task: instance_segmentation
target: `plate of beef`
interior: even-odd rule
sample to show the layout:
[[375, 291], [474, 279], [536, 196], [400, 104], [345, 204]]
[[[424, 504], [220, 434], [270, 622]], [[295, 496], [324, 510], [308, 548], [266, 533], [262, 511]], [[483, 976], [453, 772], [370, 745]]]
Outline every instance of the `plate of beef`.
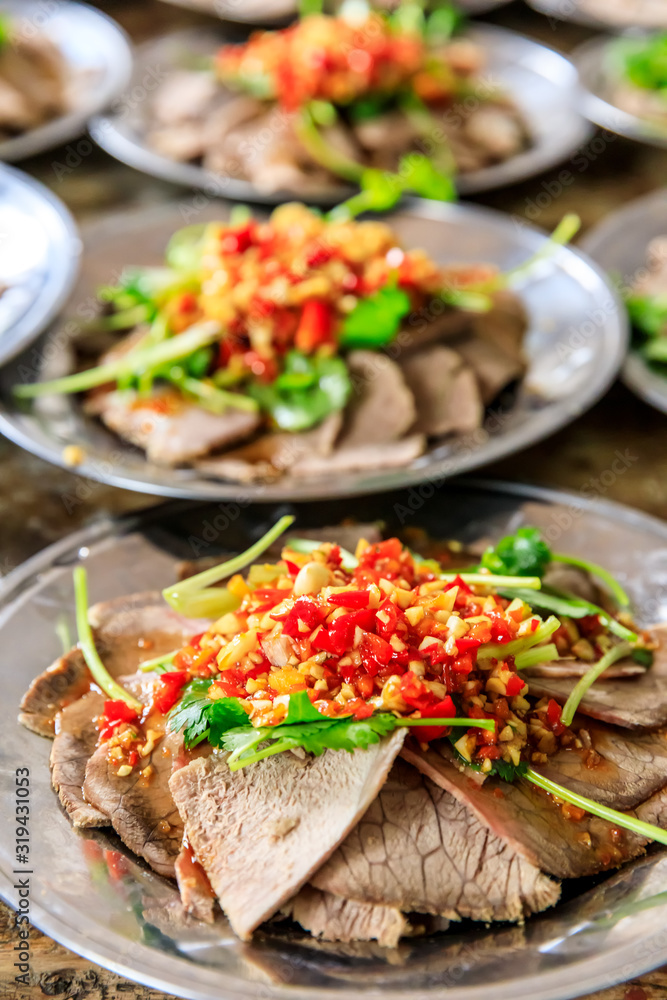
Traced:
[[[371, 13], [360, 24], [340, 16], [310, 15], [287, 29], [253, 34], [245, 44], [232, 44], [221, 31], [188, 31], [167, 35], [138, 48], [134, 73], [138, 84], [155, 65], [162, 67], [162, 77], [148, 99], [135, 108], [101, 116], [91, 123], [91, 135], [111, 154], [143, 172], [230, 198], [278, 203], [296, 196], [313, 204], [334, 204], [356, 187], [377, 189], [375, 170], [393, 174], [395, 189], [444, 200], [451, 198], [454, 184], [461, 194], [487, 190], [527, 178], [558, 163], [585, 142], [591, 131], [577, 110], [577, 78], [571, 64], [561, 55], [518, 34], [491, 25], [473, 24], [452, 35], [448, 22], [442, 35], [439, 20], [431, 32], [428, 18], [420, 28], [391, 23], [402, 9], [392, 14]], [[430, 166], [415, 168], [414, 157], [425, 158]]]
[[[177, 204], [102, 220], [86, 231], [85, 272], [62, 322], [46, 335], [41, 355], [20, 359], [3, 373], [2, 431], [25, 447], [57, 463], [76, 465], [82, 474], [147, 492], [187, 496], [237, 496], [240, 482], [245, 495], [261, 498], [344, 495], [453, 475], [540, 439], [592, 404], [613, 378], [625, 348], [625, 319], [612, 290], [588, 261], [559, 243], [576, 224], [569, 216], [552, 239], [486, 209], [415, 201], [386, 219], [350, 217], [354, 200], [326, 217], [296, 202], [278, 207], [269, 218], [211, 201], [186, 218]], [[573, 335], [585, 316], [594, 316], [578, 344]]]
[[62, 2], [45, 8], [38, 0], [4, 0], [0, 7], [0, 160], [13, 162], [65, 143], [82, 133], [90, 116], [103, 110], [120, 95], [130, 78], [132, 60], [128, 42], [123, 32], [110, 18], [86, 5], [73, 2]]
[[622, 377], [627, 386], [648, 403], [663, 412], [667, 412], [667, 339], [667, 198], [662, 190], [634, 201], [615, 212], [586, 235], [584, 245], [593, 258], [606, 269], [622, 292], [633, 328], [631, 348], [622, 370]]
[[[571, 997], [645, 971], [665, 960], [659, 934], [665, 895], [665, 669], [664, 622], [665, 527], [654, 520], [608, 503], [532, 489], [468, 482], [411, 511], [409, 493], [349, 502], [346, 525], [329, 527], [335, 503], [222, 510], [219, 505], [168, 506], [119, 522], [100, 523], [51, 547], [6, 579], [0, 627], [8, 662], [2, 711], [3, 795], [22, 809], [30, 798], [30, 822], [7, 810], [0, 859], [0, 892], [16, 907], [15, 869], [25, 865], [32, 892], [31, 921], [67, 946], [142, 983], [185, 997], [254, 996], [258, 987], [275, 1000], [334, 989], [349, 996], [378, 989], [468, 1000], [486, 995], [490, 975], [509, 995]], [[18, 824], [30, 828], [29, 838], [8, 836]]]

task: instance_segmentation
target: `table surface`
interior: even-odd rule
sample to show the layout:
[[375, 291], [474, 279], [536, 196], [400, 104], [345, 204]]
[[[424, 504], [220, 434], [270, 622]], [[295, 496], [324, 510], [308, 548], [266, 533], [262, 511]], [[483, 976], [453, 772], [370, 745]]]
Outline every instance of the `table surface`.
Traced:
[[[483, 471], [497, 478], [537, 483], [625, 503], [667, 518], [667, 418], [635, 398], [624, 386], [618, 384], [589, 412], [551, 438]], [[0, 574], [4, 574], [32, 554], [66, 534], [101, 517], [145, 508], [159, 499], [105, 486], [53, 467], [0, 438]], [[514, 214], [550, 230], [567, 211], [581, 215], [584, 232], [618, 206], [663, 184], [667, 174], [667, 152], [611, 137], [600, 153], [601, 142], [588, 143], [577, 157], [550, 172], [516, 186], [477, 197], [473, 200]], [[0, 903], [0, 996], [28, 1000], [55, 995], [67, 1000], [107, 1000], [120, 995], [155, 1000], [165, 995], [122, 979], [77, 956], [32, 929], [32, 985], [25, 987], [15, 985], [12, 950], [17, 939], [12, 914]], [[182, 194], [182, 189], [143, 176], [95, 149], [67, 174], [60, 169], [71, 149], [64, 147], [19, 165], [52, 188], [81, 220], [100, 212], [161, 202]], [[154, 0], [109, 0], [97, 4], [120, 22], [135, 42], [181, 27], [211, 23], [209, 19]], [[495, 22], [525, 33], [565, 52], [592, 35], [588, 30], [542, 17], [516, 1], [492, 16]], [[667, 967], [595, 995], [595, 1000], [653, 1000], [667, 995]], [[611, 471], [618, 451], [627, 457], [626, 470], [619, 476]], [[569, 171], [564, 184], [562, 170]]]

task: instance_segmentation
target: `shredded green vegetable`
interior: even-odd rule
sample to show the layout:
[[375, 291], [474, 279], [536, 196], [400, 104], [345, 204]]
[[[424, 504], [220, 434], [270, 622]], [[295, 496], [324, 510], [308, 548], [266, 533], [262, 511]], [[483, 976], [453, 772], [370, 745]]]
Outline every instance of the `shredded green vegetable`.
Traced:
[[567, 726], [571, 724], [579, 705], [588, 690], [609, 666], [632, 653], [632, 646], [626, 642], [622, 642], [612, 648], [581, 677], [571, 692], [565, 704], [560, 720]]
[[609, 589], [618, 604], [623, 607], [628, 607], [630, 603], [628, 595], [611, 573], [599, 565], [590, 561], [574, 556], [554, 553], [552, 557], [554, 561], [574, 566], [580, 568], [597, 577], [604, 582]]
[[549, 793], [598, 817], [648, 839], [667, 845], [667, 831], [638, 819], [628, 814], [609, 808], [583, 796], [579, 795], [544, 777], [530, 767], [525, 773], [525, 778]]
[[144, 706], [112, 678], [103, 663], [97, 651], [88, 619], [88, 607], [87, 574], [84, 567], [79, 566], [74, 569], [73, 575], [75, 598], [76, 620], [79, 642], [86, 663], [95, 681], [110, 700], [122, 700], [137, 712], [141, 712]]
[[238, 572], [256, 559], [276, 540], [285, 532], [295, 520], [294, 516], [288, 515], [283, 517], [256, 542], [240, 555], [163, 590], [163, 597], [168, 603], [182, 614], [206, 617], [218, 617], [230, 610], [234, 610], [240, 603], [238, 599], [224, 588], [213, 588], [209, 586]]

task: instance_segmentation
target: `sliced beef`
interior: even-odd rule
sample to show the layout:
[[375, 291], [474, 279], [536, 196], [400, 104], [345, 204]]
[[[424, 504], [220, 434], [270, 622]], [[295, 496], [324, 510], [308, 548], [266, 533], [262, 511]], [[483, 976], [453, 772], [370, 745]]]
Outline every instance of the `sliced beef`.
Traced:
[[575, 720], [586, 748], [562, 750], [548, 758], [548, 762], [539, 766], [540, 773], [574, 791], [619, 811], [632, 809], [667, 784], [667, 738], [664, 732], [651, 732], [635, 733], [613, 728], [598, 722], [586, 721], [579, 717]]
[[424, 753], [410, 745], [404, 751], [405, 758], [470, 809], [494, 834], [540, 869], [558, 877], [580, 877], [613, 868], [642, 853], [646, 841], [626, 831], [616, 831], [611, 824], [587, 814], [580, 821], [575, 821], [570, 810], [555, 803], [543, 792], [523, 778], [510, 783], [495, 778], [488, 778], [481, 784], [479, 773], [458, 768], [448, 744], [440, 743]]
[[456, 340], [469, 332], [471, 324], [471, 314], [458, 309], [450, 308], [445, 308], [441, 314], [430, 318], [416, 313], [407, 319], [406, 325], [398, 332], [397, 341], [402, 348], [402, 357], [416, 350], [420, 350], [433, 343]]
[[[631, 729], [644, 728], [656, 728], [667, 724], [667, 643], [662, 627], [655, 627], [652, 632], [660, 644], [654, 652], [654, 661], [652, 667], [639, 676], [595, 681], [579, 704], [579, 711], [593, 718], [615, 725]], [[530, 677], [530, 689], [532, 694], [551, 697], [561, 703], [566, 701], [575, 684], [575, 679], [536, 677]]]
[[91, 676], [80, 649], [74, 648], [58, 659], [32, 682], [21, 703], [21, 710], [18, 717], [20, 723], [37, 734], [51, 738], [54, 736], [55, 717], [58, 711], [68, 703], [79, 698], [90, 688]]
[[253, 930], [293, 896], [341, 842], [378, 793], [403, 742], [404, 734], [398, 731], [375, 746], [352, 753], [327, 751], [321, 756], [302, 759], [285, 752], [233, 773], [229, 770], [224, 753], [196, 760], [175, 771], [170, 782], [171, 792], [185, 824], [186, 835], [237, 935], [248, 940]]
[[667, 829], [667, 789], [663, 788], [637, 807], [635, 811], [638, 818], [643, 821]]
[[455, 349], [475, 372], [484, 405], [491, 404], [501, 391], [525, 373], [526, 366], [516, 354], [508, 354], [498, 345], [492, 341], [483, 339], [478, 336], [472, 336], [456, 343]]
[[291, 471], [295, 478], [353, 471], [403, 467], [409, 464], [424, 452], [426, 445], [426, 438], [418, 433], [395, 441], [373, 444], [337, 447], [329, 457], [307, 456], [296, 462]]
[[566, 592], [583, 599], [597, 604], [601, 603], [602, 595], [594, 580], [589, 573], [578, 567], [552, 561], [547, 567], [543, 580], [544, 585], [560, 591]]
[[559, 886], [487, 829], [461, 802], [402, 760], [398, 760], [375, 801], [341, 846], [313, 877], [310, 883], [323, 891], [360, 902], [445, 917], [449, 919], [502, 920], [515, 921], [555, 904], [560, 894]]
[[374, 116], [353, 126], [353, 133], [362, 147], [369, 152], [384, 154], [400, 154], [408, 150], [414, 141], [418, 137], [418, 133], [414, 125], [406, 115], [399, 111], [394, 111]]
[[183, 70], [174, 70], [155, 92], [151, 106], [155, 117], [160, 124], [169, 126], [199, 118], [209, 110], [220, 90], [219, 85], [213, 73], [206, 73], [199, 70]]
[[356, 448], [396, 441], [402, 437], [414, 423], [416, 415], [415, 398], [406, 383], [400, 368], [384, 354], [365, 350], [357, 350], [350, 353], [347, 358], [353, 390], [345, 415], [344, 427], [338, 442], [340, 449]]
[[410, 925], [403, 913], [396, 907], [369, 904], [332, 895], [306, 885], [294, 899], [290, 900], [282, 910], [315, 937], [324, 940], [345, 942], [377, 940], [380, 945], [393, 948], [397, 945], [400, 938], [410, 932]]
[[112, 826], [125, 845], [148, 862], [155, 871], [167, 877], [175, 877], [175, 864], [181, 850], [183, 837], [183, 823], [169, 791], [169, 784], [174, 756], [178, 754], [182, 745], [182, 738], [174, 733], [156, 741], [155, 747], [127, 777], [118, 776], [114, 764], [108, 760], [108, 747], [102, 743], [87, 763], [83, 790], [86, 800], [109, 817]]
[[504, 289], [493, 294], [493, 308], [486, 312], [471, 314], [471, 326], [473, 335], [493, 344], [500, 349], [508, 356], [515, 359], [518, 364], [525, 365], [525, 358], [523, 344], [528, 324], [528, 320], [522, 300], [514, 292]]
[[198, 469], [210, 476], [242, 482], [248, 482], [277, 479], [298, 461], [311, 455], [320, 458], [330, 455], [343, 418], [340, 413], [334, 413], [313, 430], [300, 433], [274, 433], [265, 435], [251, 443], [218, 456], [214, 455], [195, 463]]
[[417, 409], [417, 418], [411, 430], [431, 436], [440, 436], [452, 433], [464, 433], [472, 431], [481, 426], [484, 414], [482, 401], [474, 371], [464, 363], [460, 354], [447, 347], [436, 345], [407, 355], [402, 363], [404, 377], [415, 398]]
[[103, 710], [105, 696], [94, 691], [90, 691], [61, 710], [56, 717], [55, 736], [50, 756], [51, 776], [53, 786], [74, 827], [83, 828], [109, 825], [109, 817], [86, 801], [82, 789], [86, 766], [97, 746], [98, 732], [94, 720]]
[[187, 845], [182, 847], [180, 852], [175, 862], [175, 874], [184, 911], [188, 915], [209, 924], [214, 922], [214, 910], [215, 896], [207, 876], [200, 864], [194, 859], [191, 849]]
[[[579, 678], [589, 671], [592, 666], [591, 662], [565, 657], [556, 661], [546, 662], [527, 669], [523, 671], [532, 690], [533, 686], [532, 677], [549, 678]], [[619, 660], [607, 668], [601, 676], [601, 680], [629, 677], [634, 677], [646, 673], [646, 668], [629, 659]]]
[[[97, 647], [107, 669], [113, 677], [133, 673], [141, 662], [169, 652], [184, 644], [190, 637], [203, 631], [210, 624], [206, 620], [185, 618], [166, 605], [158, 592], [145, 592], [98, 603], [90, 608], [89, 617]], [[52, 737], [54, 733], [54, 721], [58, 710], [79, 698], [89, 689], [91, 677], [82, 653], [77, 647], [58, 659], [32, 682], [21, 703], [20, 723], [41, 735]]]
[[132, 392], [110, 391], [104, 399], [100, 414], [104, 423], [122, 438], [144, 449], [149, 460], [157, 464], [171, 467], [181, 465], [216, 449], [249, 438], [261, 423], [258, 413], [231, 407], [219, 414], [211, 412], [195, 404], [188, 402], [179, 395], [168, 390], [157, 389], [150, 398], [139, 397]]

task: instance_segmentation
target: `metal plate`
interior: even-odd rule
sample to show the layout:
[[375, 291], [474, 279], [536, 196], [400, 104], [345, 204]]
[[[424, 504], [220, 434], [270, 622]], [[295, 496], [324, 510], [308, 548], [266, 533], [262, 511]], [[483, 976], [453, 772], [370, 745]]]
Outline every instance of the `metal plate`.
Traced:
[[600, 29], [620, 31], [630, 28], [664, 29], [667, 25], [667, 12], [663, 0], [596, 0], [595, 5], [589, 0], [527, 0], [530, 6], [556, 22], [564, 20]]
[[[97, 287], [115, 280], [123, 265], [158, 263], [171, 231], [190, 222], [225, 218], [230, 207], [195, 196], [178, 204], [113, 216], [85, 228], [84, 271], [62, 325], [48, 332], [36, 349], [0, 374], [0, 432], [46, 460], [60, 465], [65, 444], [81, 444], [87, 457], [77, 470], [83, 476], [146, 493], [194, 498], [250, 497], [260, 500], [346, 496], [400, 487], [425, 480], [438, 480], [472, 469], [518, 450], [550, 434], [583, 412], [605, 391], [615, 375], [627, 348], [626, 315], [611, 287], [591, 263], [574, 250], [561, 248], [516, 287], [527, 307], [531, 323], [526, 341], [530, 369], [511, 405], [490, 413], [483, 429], [430, 447], [427, 453], [405, 468], [338, 474], [309, 479], [283, 478], [275, 483], [243, 486], [208, 479], [191, 469], [166, 469], [148, 464], [141, 452], [123, 443], [81, 412], [80, 404], [72, 397], [49, 397], [38, 405], [16, 406], [10, 386], [40, 373], [45, 359], [50, 377], [67, 370], [67, 342], [89, 316]], [[388, 219], [405, 247], [422, 247], [440, 262], [494, 262], [504, 271], [529, 258], [544, 242], [543, 234], [496, 211], [470, 205], [450, 206], [416, 200]]]
[[582, 91], [581, 110], [591, 121], [610, 131], [634, 140], [662, 147], [667, 147], [667, 123], [663, 126], [622, 109], [614, 103], [614, 91], [619, 82], [610, 57], [610, 46], [614, 42], [607, 37], [596, 37], [577, 48], [572, 54], [571, 58], [578, 71]]
[[62, 0], [48, 4], [41, 0], [0, 0], [0, 12], [7, 14], [16, 22], [18, 31], [29, 37], [37, 30], [52, 40], [63, 53], [72, 77], [72, 94], [74, 105], [69, 112], [19, 136], [0, 142], [0, 160], [14, 162], [68, 142], [83, 132], [89, 117], [105, 109], [123, 90], [129, 81], [132, 68], [132, 57], [127, 37], [111, 18], [84, 4]]
[[[31, 919], [40, 929], [92, 961], [161, 991], [196, 1000], [315, 1000], [386, 996], [399, 1000], [488, 1000], [490, 982], [495, 1000], [560, 1000], [611, 986], [662, 964], [667, 958], [667, 852], [659, 849], [592, 888], [590, 880], [570, 883], [560, 906], [518, 927], [465, 923], [444, 935], [406, 940], [395, 953], [373, 947], [319, 944], [302, 935], [269, 930], [243, 945], [221, 917], [213, 927], [178, 925], [176, 889], [131, 856], [114, 836], [98, 830], [75, 835], [50, 788], [48, 761], [50, 743], [20, 728], [16, 722], [17, 703], [30, 680], [60, 652], [53, 624], [64, 614], [72, 625], [71, 567], [80, 559], [88, 568], [91, 598], [96, 600], [163, 586], [173, 580], [174, 559], [241, 548], [275, 520], [277, 508], [173, 504], [118, 523], [102, 522], [54, 545], [5, 578], [0, 613], [0, 641], [3, 651], [0, 723], [0, 894], [10, 905], [17, 906], [14, 809], [16, 768], [30, 767]], [[409, 524], [420, 525], [434, 535], [469, 542], [514, 531], [521, 524], [536, 524], [560, 548], [603, 563], [624, 581], [638, 609], [653, 620], [667, 619], [667, 525], [626, 508], [562, 493], [496, 484], [456, 483], [415, 510], [412, 492], [349, 502], [344, 516], [384, 519], [389, 533]], [[335, 524], [343, 511], [334, 503], [295, 506], [300, 526]]]
[[[164, 0], [172, 5], [187, 9], [191, 9], [216, 16], [223, 20], [258, 26], [270, 26], [282, 23], [296, 16], [297, 12], [297, 4], [292, 0], [227, 0]], [[457, 6], [472, 16], [488, 12], [504, 5], [511, 0], [459, 0]]]
[[[545, 170], [566, 158], [585, 142], [591, 134], [590, 127], [576, 109], [577, 75], [571, 64], [556, 52], [516, 33], [490, 25], [472, 24], [466, 33], [489, 53], [483, 78], [507, 91], [522, 111], [533, 139], [533, 147], [503, 163], [463, 175], [457, 181], [460, 193], [466, 194], [488, 190], [519, 181]], [[133, 167], [153, 176], [203, 190], [220, 197], [276, 204], [294, 197], [306, 197], [302, 191], [261, 192], [248, 182], [215, 174], [196, 165], [177, 162], [153, 151], [145, 141], [148, 102], [144, 101], [128, 114], [127, 109], [95, 118], [89, 125], [92, 136], [107, 152]], [[222, 32], [194, 30], [176, 33], [141, 46], [136, 50], [133, 82], [137, 84], [157, 65], [164, 72], [191, 63], [192, 57], [211, 56], [225, 40]], [[343, 185], [333, 184], [307, 193], [308, 202], [324, 206], [335, 204], [349, 195], [352, 189]]]
[[74, 221], [61, 201], [44, 186], [21, 172], [0, 164], [0, 282], [5, 289], [0, 296], [0, 364], [6, 363], [35, 339], [57, 315], [69, 296], [78, 273], [81, 242]]
[[[587, 234], [581, 245], [610, 275], [619, 277], [623, 288], [628, 288], [634, 283], [635, 277], [645, 266], [647, 248], [652, 239], [661, 235], [667, 235], [667, 190], [661, 190], [634, 201], [613, 213]], [[628, 387], [648, 403], [667, 414], [667, 378], [650, 367], [638, 352], [631, 350], [622, 369], [623, 380]]]

